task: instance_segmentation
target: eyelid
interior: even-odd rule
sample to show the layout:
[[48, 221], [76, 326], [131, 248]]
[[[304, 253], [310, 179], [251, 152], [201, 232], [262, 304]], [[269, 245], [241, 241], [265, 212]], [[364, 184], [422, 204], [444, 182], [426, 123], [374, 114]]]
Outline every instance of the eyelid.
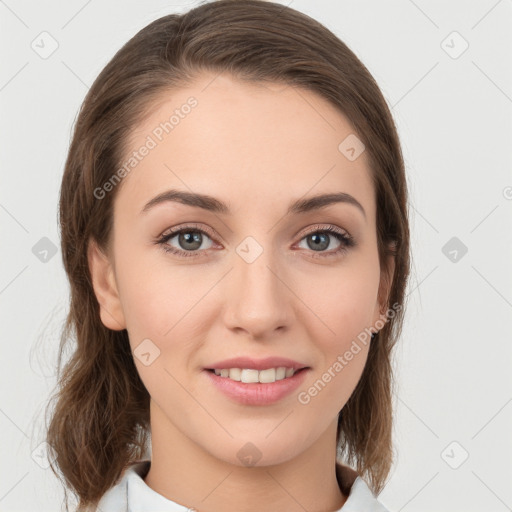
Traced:
[[[333, 232], [337, 232], [346, 235], [349, 239], [353, 236], [345, 229], [328, 223], [320, 224], [322, 223], [317, 223], [300, 230], [294, 236], [294, 238], [300, 236], [300, 241], [306, 236], [314, 232], [326, 230]], [[213, 232], [213, 230], [206, 225], [199, 223], [186, 223], [183, 225], [179, 225], [179, 226], [167, 229], [156, 238], [161, 239], [186, 229], [195, 229], [206, 232], [210, 237], [213, 240], [217, 238], [217, 234]]]
[[328, 231], [335, 232], [345, 235], [350, 238], [352, 238], [352, 236], [346, 229], [338, 227], [333, 224], [327, 223], [321, 224], [323, 223], [318, 223], [307, 227], [302, 230], [298, 232], [296, 236], [300, 236], [301, 239], [309, 234], [319, 231], [324, 231], [324, 230]]
[[[313, 258], [327, 258], [336, 256], [344, 253], [349, 249], [357, 244], [353, 236], [347, 230], [332, 224], [318, 224], [318, 223], [307, 227], [294, 236], [299, 238], [296, 244], [300, 243], [304, 238], [311, 234], [319, 232], [327, 233], [336, 238], [341, 244], [339, 248], [333, 251], [323, 251], [316, 253], [312, 251]], [[186, 230], [204, 232], [215, 243], [217, 236], [214, 234], [212, 229], [205, 225], [198, 223], [186, 223], [168, 229], [161, 234], [154, 242], [154, 243], [164, 247], [171, 238]], [[175, 249], [164, 248], [165, 251], [176, 254], [180, 257], [200, 257], [205, 255], [210, 249], [195, 251], [186, 251], [174, 248]]]
[[176, 227], [166, 229], [163, 233], [156, 238], [161, 239], [177, 233], [184, 230], [189, 229], [191, 230], [196, 229], [199, 231], [204, 231], [212, 240], [217, 238], [217, 236], [212, 229], [205, 225], [198, 223], [185, 223], [184, 225], [180, 225]]

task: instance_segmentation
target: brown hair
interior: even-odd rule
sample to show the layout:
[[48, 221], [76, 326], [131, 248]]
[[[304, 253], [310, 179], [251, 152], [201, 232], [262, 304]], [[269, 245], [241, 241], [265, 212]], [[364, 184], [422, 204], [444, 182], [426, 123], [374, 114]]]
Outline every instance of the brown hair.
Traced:
[[[382, 489], [393, 461], [392, 432], [392, 379], [391, 352], [402, 330], [404, 293], [409, 273], [409, 236], [406, 177], [399, 140], [389, 108], [373, 77], [353, 52], [328, 29], [308, 16], [286, 6], [262, 0], [219, 0], [197, 6], [185, 14], [171, 14], [156, 20], [138, 32], [113, 57], [94, 82], [80, 108], [67, 158], [60, 192], [59, 216], [63, 262], [70, 284], [70, 308], [61, 336], [58, 361], [58, 388], [46, 409], [56, 401], [47, 432], [52, 470], [78, 498], [80, 510], [90, 510], [121, 475], [127, 465], [144, 457], [149, 442], [149, 396], [134, 365], [126, 330], [112, 331], [102, 324], [87, 259], [89, 241], [94, 240], [102, 250], [108, 249], [113, 220], [113, 202], [119, 186], [99, 201], [93, 191], [107, 181], [119, 167], [132, 129], [146, 118], [154, 100], [166, 90], [188, 86], [201, 71], [227, 73], [244, 80], [284, 84], [313, 91], [336, 106], [351, 121], [354, 131], [366, 146], [377, 203], [377, 236], [380, 266], [389, 284], [389, 296], [378, 295], [384, 310], [389, 304], [400, 305], [371, 342], [367, 362], [356, 388], [339, 416], [337, 460], [352, 464], [377, 495]], [[62, 353], [72, 337], [77, 345], [63, 368]], [[393, 253], [396, 265], [392, 277], [386, 256]]]

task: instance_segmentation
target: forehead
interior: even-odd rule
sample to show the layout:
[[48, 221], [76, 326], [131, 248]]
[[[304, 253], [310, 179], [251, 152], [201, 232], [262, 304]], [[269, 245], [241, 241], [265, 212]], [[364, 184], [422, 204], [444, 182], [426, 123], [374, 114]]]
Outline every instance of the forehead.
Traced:
[[[166, 91], [149, 105], [147, 117], [129, 133], [125, 163], [134, 152], [139, 154], [123, 181], [118, 201], [140, 210], [150, 198], [170, 188], [203, 193], [220, 198], [237, 210], [250, 204], [264, 208], [266, 203], [273, 204], [319, 193], [344, 192], [355, 196], [364, 206], [371, 219], [374, 215], [373, 188], [365, 150], [354, 160], [350, 160], [342, 150], [346, 141], [355, 136], [353, 127], [347, 117], [326, 100], [314, 92], [280, 84], [266, 84], [241, 81], [226, 75], [209, 75], [205, 74], [186, 88]], [[149, 149], [141, 151], [144, 145]]]

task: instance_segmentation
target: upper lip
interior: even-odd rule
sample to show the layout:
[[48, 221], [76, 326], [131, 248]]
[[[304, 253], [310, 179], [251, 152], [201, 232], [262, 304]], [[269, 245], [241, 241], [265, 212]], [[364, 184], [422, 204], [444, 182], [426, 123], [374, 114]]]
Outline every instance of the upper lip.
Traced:
[[204, 369], [224, 369], [235, 368], [248, 369], [265, 370], [271, 368], [283, 367], [290, 368], [297, 370], [304, 368], [308, 368], [308, 366], [302, 363], [283, 357], [269, 357], [261, 359], [255, 359], [248, 357], [237, 357], [216, 362]]

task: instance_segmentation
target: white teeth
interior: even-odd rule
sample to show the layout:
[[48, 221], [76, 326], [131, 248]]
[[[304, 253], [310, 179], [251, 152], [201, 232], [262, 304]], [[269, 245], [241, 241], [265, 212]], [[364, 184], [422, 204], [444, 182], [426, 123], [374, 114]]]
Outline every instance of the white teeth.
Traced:
[[262, 372], [258, 372], [258, 370], [250, 369], [242, 369], [241, 372], [241, 382], [246, 383], [258, 383], [259, 381], [259, 375], [263, 375], [264, 374], [263, 370]]
[[[241, 381], [241, 369], [237, 368], [235, 368], [227, 370], [229, 375], [226, 375], [231, 379], [237, 381]], [[221, 374], [222, 376], [222, 371]]]
[[293, 368], [280, 367], [276, 368], [272, 368], [260, 371], [253, 369], [242, 369], [238, 368], [224, 369], [215, 369], [214, 371], [216, 375], [245, 383], [270, 383], [290, 377], [294, 375], [295, 371]]

